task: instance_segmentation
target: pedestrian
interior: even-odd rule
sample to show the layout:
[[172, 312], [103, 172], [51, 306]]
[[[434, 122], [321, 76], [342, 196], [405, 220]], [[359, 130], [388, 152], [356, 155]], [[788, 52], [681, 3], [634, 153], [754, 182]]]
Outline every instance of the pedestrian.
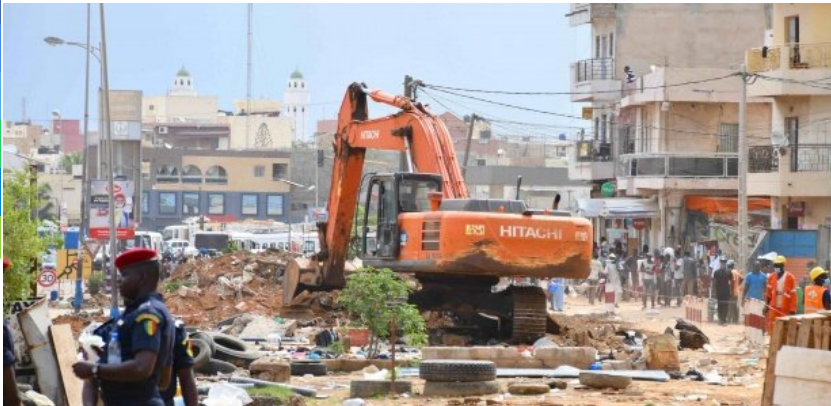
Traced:
[[665, 307], [671, 307], [672, 289], [674, 270], [674, 262], [671, 255], [665, 252], [662, 262], [661, 269], [662, 288], [660, 293], [661, 305]]
[[656, 294], [655, 290], [656, 286], [655, 281], [655, 269], [656, 265], [652, 258], [652, 254], [646, 254], [646, 260], [641, 265], [640, 274], [643, 284], [643, 293], [642, 298], [643, 310], [647, 309], [647, 299], [651, 299], [651, 307], [655, 309], [655, 298]]
[[606, 283], [605, 290], [607, 295], [606, 298], [606, 302], [608, 305], [610, 296], [615, 308], [619, 307], [619, 301], [623, 291], [618, 265], [616, 261], [617, 257], [614, 253], [610, 253], [607, 259], [606, 272]]
[[709, 267], [707, 264], [707, 260], [702, 258], [698, 262], [699, 287], [697, 296], [700, 298], [705, 298], [709, 297], [709, 294], [711, 282], [711, 276], [709, 271]]
[[[729, 305], [732, 293], [732, 278], [729, 270], [725, 267], [720, 266], [718, 270], [714, 272], [713, 281], [713, 289], [715, 297], [717, 301], [717, 312], [719, 323], [722, 325], [727, 325], [728, 319]], [[726, 257], [724, 261], [726, 263]]]
[[549, 290], [551, 294], [550, 302], [552, 310], [558, 312], [562, 312], [564, 308], [565, 284], [565, 280], [562, 278], [551, 278], [548, 285]]
[[[21, 406], [21, 400], [18, 391], [14, 367], [16, 360], [14, 349], [12, 333], [7, 326], [4, 319], [3, 326], [3, 405], [17, 406]], [[3, 258], [3, 267], [4, 273], [10, 265], [9, 259]]]
[[697, 284], [698, 276], [698, 271], [696, 262], [692, 256], [690, 251], [686, 251], [682, 260], [683, 275], [682, 286], [682, 296], [694, 296], [695, 292], [695, 285]]
[[828, 278], [828, 272], [820, 267], [815, 267], [809, 274], [812, 285], [807, 286], [805, 292], [805, 304], [804, 306], [806, 314], [814, 313], [825, 310], [831, 310], [831, 293], [825, 285], [825, 283]]
[[763, 301], [765, 294], [765, 289], [767, 276], [762, 271], [762, 264], [760, 260], [757, 260], [751, 272], [746, 275], [744, 281], [743, 298], [744, 300], [753, 299]]
[[161, 271], [158, 255], [154, 250], [139, 248], [124, 252], [116, 258], [115, 264], [122, 277], [119, 290], [125, 302], [125, 312], [116, 319], [112, 319], [93, 331], [106, 343], [99, 362], [79, 361], [73, 365], [73, 371], [78, 378], [85, 380], [83, 392], [85, 405], [95, 405], [99, 390], [104, 406], [164, 406], [159, 389], [169, 387], [172, 373], [172, 353], [174, 341], [174, 322], [157, 290]]
[[677, 251], [679, 256], [675, 261], [674, 275], [673, 282], [673, 295], [676, 300], [676, 306], [681, 307], [682, 302], [684, 295], [683, 289], [684, 287], [684, 257], [681, 256], [681, 251], [680, 246]]
[[628, 299], [634, 297], [637, 301], [638, 271], [638, 265], [639, 259], [637, 251], [633, 251], [629, 257], [625, 260], [625, 270], [623, 276], [624, 284], [623, 282], [624, 290], [624, 300], [628, 301]]
[[594, 305], [595, 298], [599, 279], [603, 269], [603, 266], [599, 259], [597, 254], [595, 254], [592, 260], [590, 265], [591, 269], [588, 279], [588, 288], [587, 292], [590, 305]]
[[739, 294], [742, 288], [741, 283], [743, 279], [741, 274], [735, 266], [735, 261], [731, 260], [728, 260], [726, 265], [731, 275], [731, 295], [728, 313], [728, 323], [739, 324], [739, 314], [738, 299], [741, 295]]
[[195, 378], [193, 371], [194, 362], [192, 345], [189, 340], [184, 324], [181, 320], [177, 320], [174, 324], [175, 328], [175, 334], [173, 350], [173, 358], [172, 365], [173, 371], [170, 385], [165, 389], [161, 391], [161, 396], [166, 406], [174, 406], [174, 399], [177, 394], [177, 386], [181, 387], [181, 393], [185, 406], [198, 406], [198, 396]]
[[779, 254], [773, 262], [775, 271], [768, 276], [766, 288], [767, 318], [767, 331], [769, 334], [773, 332], [774, 323], [777, 318], [796, 314], [797, 306], [796, 281], [793, 274], [785, 270], [787, 259]]

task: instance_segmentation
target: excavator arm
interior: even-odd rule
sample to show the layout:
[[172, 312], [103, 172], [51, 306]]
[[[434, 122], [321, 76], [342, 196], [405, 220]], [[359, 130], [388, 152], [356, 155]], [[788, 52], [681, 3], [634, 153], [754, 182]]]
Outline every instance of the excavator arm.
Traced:
[[[449, 132], [443, 122], [431, 114], [421, 105], [401, 96], [396, 96], [380, 91], [368, 91], [364, 84], [354, 83], [348, 87], [339, 111], [337, 131], [333, 145], [335, 154], [328, 206], [329, 219], [320, 226], [321, 252], [315, 259], [320, 262], [323, 286], [337, 288], [345, 285], [344, 270], [355, 208], [358, 200], [366, 149], [401, 151], [406, 154], [410, 172], [439, 174], [443, 180], [442, 190], [444, 198], [468, 198], [468, 191], [456, 158]], [[397, 113], [377, 119], [368, 119], [368, 99], [400, 109]]]

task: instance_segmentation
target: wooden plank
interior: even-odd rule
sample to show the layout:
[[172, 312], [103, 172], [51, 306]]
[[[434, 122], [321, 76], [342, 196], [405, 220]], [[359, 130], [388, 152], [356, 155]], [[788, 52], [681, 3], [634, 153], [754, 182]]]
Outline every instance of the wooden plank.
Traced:
[[810, 348], [823, 349], [822, 344], [822, 330], [824, 319], [813, 320], [812, 326], [813, 340]]
[[821, 348], [828, 349], [826, 350], [831, 350], [831, 322], [823, 322], [822, 344]]
[[52, 325], [50, 330], [53, 347], [54, 352], [58, 361], [60, 377], [63, 384], [63, 392], [68, 406], [82, 406], [82, 395], [83, 381], [77, 378], [72, 371], [72, 365], [77, 361], [78, 347], [69, 324]]
[[831, 352], [820, 350], [785, 346], [780, 349], [777, 355], [777, 361], [775, 374], [776, 390], [774, 396], [774, 404], [781, 405], [827, 405], [827, 396], [831, 391]]
[[797, 319], [789, 318], [785, 318], [783, 319], [787, 326], [787, 333], [785, 342], [780, 345], [786, 345], [795, 346], [797, 341], [799, 322]]
[[802, 319], [799, 323], [796, 347], [807, 348], [809, 344], [809, 340], [811, 336], [811, 329], [813, 325], [813, 321]]
[[775, 374], [776, 356], [786, 338], [787, 328], [788, 324], [787, 319], [776, 319], [770, 341], [767, 364], [763, 389], [763, 394], [761, 406], [772, 406], [775, 382]]

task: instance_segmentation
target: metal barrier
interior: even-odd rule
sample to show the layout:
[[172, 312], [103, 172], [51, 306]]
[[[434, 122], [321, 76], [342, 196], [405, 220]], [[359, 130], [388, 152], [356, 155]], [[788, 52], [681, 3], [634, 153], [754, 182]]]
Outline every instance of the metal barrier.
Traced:
[[765, 343], [765, 338], [766, 318], [764, 314], [765, 303], [762, 301], [754, 299], [748, 299], [744, 304], [743, 308], [744, 312], [745, 338], [748, 342], [758, 346], [761, 348]]
[[685, 319], [692, 323], [703, 324], [705, 315], [707, 311], [707, 299], [691, 296], [685, 296], [684, 301]]

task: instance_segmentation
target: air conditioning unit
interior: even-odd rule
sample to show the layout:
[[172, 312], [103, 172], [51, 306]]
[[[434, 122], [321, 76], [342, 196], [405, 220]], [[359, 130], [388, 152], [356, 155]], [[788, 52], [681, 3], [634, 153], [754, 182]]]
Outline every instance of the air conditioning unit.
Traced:
[[158, 127], [158, 134], [168, 134], [168, 127], [166, 126], [162, 126]]

